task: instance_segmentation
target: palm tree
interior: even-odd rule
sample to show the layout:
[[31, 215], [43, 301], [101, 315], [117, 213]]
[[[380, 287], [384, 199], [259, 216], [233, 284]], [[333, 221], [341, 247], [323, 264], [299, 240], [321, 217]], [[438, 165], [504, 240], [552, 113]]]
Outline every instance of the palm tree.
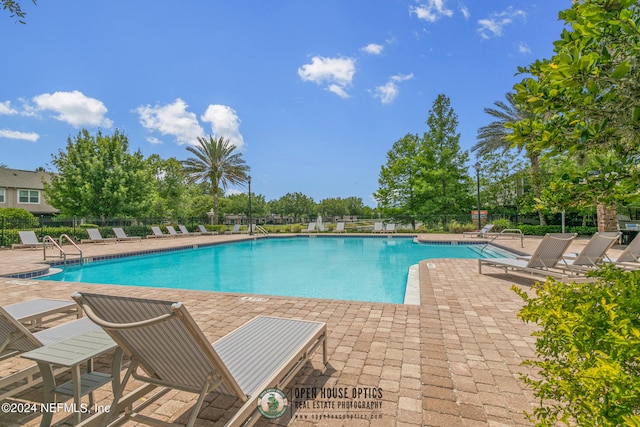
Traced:
[[[482, 127], [478, 130], [477, 137], [478, 141], [471, 149], [478, 156], [482, 156], [491, 152], [500, 151], [505, 154], [511, 147], [511, 143], [507, 138], [511, 131], [505, 125], [509, 123], [514, 123], [524, 119], [533, 117], [533, 113], [527, 111], [517, 104], [515, 97], [515, 93], [508, 91], [505, 95], [506, 101], [497, 101], [493, 103], [496, 108], [485, 108], [484, 112], [496, 118], [496, 119], [488, 125]], [[539, 152], [529, 145], [525, 144], [519, 148], [520, 152], [524, 148], [526, 157], [530, 160], [530, 177], [535, 197], [540, 199], [542, 192], [542, 181], [539, 163]], [[538, 210], [540, 225], [546, 225], [546, 220], [542, 212]]]
[[209, 181], [212, 185], [213, 205], [213, 223], [218, 224], [219, 196], [220, 186], [225, 191], [229, 185], [246, 184], [250, 167], [246, 165], [241, 153], [232, 154], [236, 149], [235, 145], [231, 144], [229, 140], [222, 137], [215, 139], [212, 135], [207, 138], [198, 137], [198, 145], [187, 147], [187, 150], [196, 156], [183, 161], [184, 170], [190, 183]]

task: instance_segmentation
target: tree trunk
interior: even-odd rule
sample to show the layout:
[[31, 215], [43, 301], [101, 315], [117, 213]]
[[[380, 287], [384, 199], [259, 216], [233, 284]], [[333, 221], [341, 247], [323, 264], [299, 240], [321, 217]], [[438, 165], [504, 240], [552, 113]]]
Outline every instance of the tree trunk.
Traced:
[[[542, 191], [541, 187], [542, 185], [542, 180], [540, 172], [539, 159], [538, 155], [534, 153], [527, 153], [530, 161], [530, 172], [531, 182], [534, 192], [535, 197], [539, 199], [541, 197]], [[537, 210], [539, 217], [540, 225], [543, 226], [547, 225], [545, 216], [541, 210]]]
[[217, 226], [218, 222], [219, 203], [218, 196], [218, 191], [216, 187], [213, 192], [213, 215], [212, 224]]
[[610, 231], [617, 231], [618, 226], [617, 217], [617, 210], [616, 205], [607, 205], [598, 203], [597, 206], [597, 218], [598, 230], [599, 232]]

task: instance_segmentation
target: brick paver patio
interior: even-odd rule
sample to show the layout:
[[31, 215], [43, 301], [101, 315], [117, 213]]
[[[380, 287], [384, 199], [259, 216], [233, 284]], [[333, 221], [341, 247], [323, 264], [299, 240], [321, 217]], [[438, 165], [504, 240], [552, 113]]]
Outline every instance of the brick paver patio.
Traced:
[[[512, 426], [530, 425], [522, 414], [534, 406], [533, 394], [518, 379], [519, 373], [527, 370], [520, 363], [534, 355], [533, 327], [515, 318], [522, 302], [510, 288], [514, 284], [527, 290], [536, 278], [517, 275], [504, 275], [500, 269], [486, 268], [486, 275], [478, 275], [476, 260], [437, 259], [421, 262], [420, 267], [421, 305], [405, 305], [147, 288], [36, 281], [31, 279], [0, 278], [1, 305], [42, 297], [67, 298], [74, 290], [182, 301], [212, 342], [259, 314], [327, 322], [329, 363], [324, 367], [319, 353], [298, 375], [286, 390], [292, 410], [277, 420], [260, 419], [258, 425], [313, 426], [317, 425], [382, 426]], [[134, 243], [82, 245], [85, 257], [244, 238], [249, 236], [202, 236], [179, 239], [145, 240]], [[185, 421], [195, 400], [194, 394], [171, 391], [143, 412], [166, 421]], [[42, 251], [24, 250], [0, 250], [0, 276], [42, 269]], [[230, 397], [209, 395], [198, 417], [198, 426], [222, 425], [240, 405]], [[39, 414], [0, 413], [0, 425], [39, 425]], [[501, 245], [532, 253], [541, 239], [527, 236], [521, 249], [519, 240], [498, 240]], [[0, 362], [0, 374], [5, 375], [29, 364], [23, 359], [13, 358]], [[41, 401], [42, 389], [36, 387], [16, 397], [24, 401]], [[98, 404], [110, 404], [110, 388], [106, 385], [96, 393]], [[427, 235], [430, 240], [463, 240], [459, 235]], [[54, 415], [55, 422], [67, 425], [71, 414], [63, 411]], [[573, 243], [572, 250], [579, 250], [587, 240], [581, 239]], [[329, 398], [327, 394], [339, 394], [343, 389], [349, 398]], [[98, 367], [106, 368], [110, 358], [102, 357]]]

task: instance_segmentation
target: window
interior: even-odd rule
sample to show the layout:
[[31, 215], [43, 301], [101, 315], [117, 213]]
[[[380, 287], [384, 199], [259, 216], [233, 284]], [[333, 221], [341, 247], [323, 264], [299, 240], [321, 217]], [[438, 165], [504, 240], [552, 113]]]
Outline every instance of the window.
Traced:
[[18, 190], [18, 203], [23, 204], [40, 204], [40, 192], [37, 190]]
[[0, 203], [6, 203], [5, 188], [1, 188], [0, 186]]

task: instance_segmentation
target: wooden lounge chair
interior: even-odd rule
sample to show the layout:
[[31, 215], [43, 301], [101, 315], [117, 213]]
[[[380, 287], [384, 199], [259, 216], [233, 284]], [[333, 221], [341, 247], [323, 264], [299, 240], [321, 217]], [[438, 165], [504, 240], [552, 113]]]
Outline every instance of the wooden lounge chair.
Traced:
[[[486, 265], [504, 269], [507, 274], [509, 270], [520, 271], [545, 276], [550, 276], [563, 279], [570, 277], [571, 275], [566, 273], [567, 264], [563, 257], [564, 254], [577, 235], [566, 233], [558, 233], [554, 234], [546, 234], [534, 252], [528, 260], [511, 258], [487, 258], [478, 260], [479, 272], [482, 275], [482, 266]], [[559, 264], [562, 264], [562, 268], [557, 268]]]
[[1, 307], [11, 316], [30, 329], [42, 325], [45, 317], [54, 316], [57, 318], [64, 315], [72, 314], [79, 318], [82, 314], [82, 310], [71, 300], [67, 300], [38, 298]]
[[[48, 344], [56, 343], [72, 336], [91, 331], [100, 330], [100, 327], [87, 318], [82, 318], [54, 327], [33, 333], [7, 312], [4, 308], [0, 307], [0, 360], [15, 356], [21, 353], [33, 350]], [[0, 401], [5, 399], [40, 383], [42, 379], [37, 365], [33, 365], [0, 378]], [[67, 371], [66, 367], [54, 371], [54, 375]]]
[[89, 236], [89, 239], [82, 239], [80, 244], [89, 243], [115, 243], [117, 238], [103, 238], [98, 228], [87, 228], [86, 230]]
[[[85, 422], [94, 426], [93, 420], [102, 420], [105, 424], [120, 416], [119, 422], [130, 418], [137, 422], [158, 422], [140, 414], [133, 404], [141, 395], [142, 391], [135, 391], [123, 397], [123, 391], [131, 377], [146, 384], [145, 390], [163, 387], [155, 396], [163, 394], [166, 390], [175, 389], [199, 394], [187, 425], [193, 425], [206, 395], [212, 392], [236, 397], [244, 403], [226, 425], [240, 425], [251, 417], [258, 417], [257, 398], [262, 391], [273, 387], [284, 388], [319, 346], [323, 344], [323, 360], [326, 365], [326, 327], [324, 323], [263, 316], [256, 317], [211, 345], [182, 303], [83, 293], [76, 293], [71, 297], [81, 305], [88, 317], [103, 327], [129, 358], [131, 362], [119, 388], [115, 391], [110, 413], [98, 413]], [[143, 404], [150, 403], [153, 397]]]
[[123, 229], [124, 228], [118, 227], [114, 227], [113, 230], [117, 241], [127, 241], [131, 242], [139, 240], [141, 240], [141, 236], [127, 236], [127, 235]]

